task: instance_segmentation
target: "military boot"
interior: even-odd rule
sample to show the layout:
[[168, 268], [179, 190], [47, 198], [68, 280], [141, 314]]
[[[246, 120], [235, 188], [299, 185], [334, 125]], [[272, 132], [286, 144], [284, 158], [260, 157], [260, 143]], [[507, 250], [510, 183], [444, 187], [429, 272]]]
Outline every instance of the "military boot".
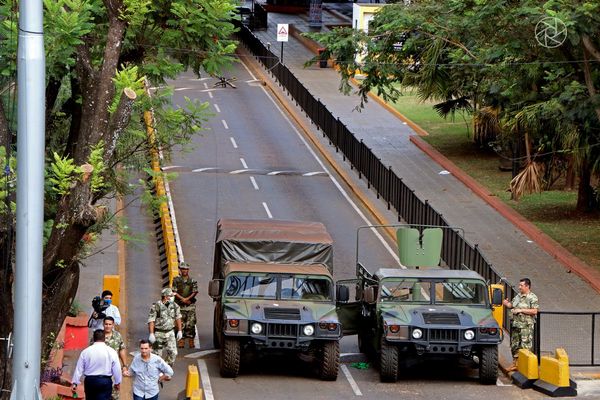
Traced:
[[189, 346], [190, 350], [191, 349], [195, 348], [194, 338], [188, 338]]
[[184, 339], [181, 339], [177, 341], [177, 347], [180, 348], [184, 348]]

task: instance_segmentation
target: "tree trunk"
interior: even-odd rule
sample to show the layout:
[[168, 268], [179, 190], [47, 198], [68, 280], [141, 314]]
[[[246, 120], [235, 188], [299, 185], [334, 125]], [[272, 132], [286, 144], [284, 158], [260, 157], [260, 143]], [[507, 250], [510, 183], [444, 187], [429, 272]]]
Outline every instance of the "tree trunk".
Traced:
[[576, 176], [574, 164], [574, 160], [572, 156], [568, 156], [567, 159], [567, 167], [565, 181], [565, 190], [570, 191], [574, 190], [576, 182]]
[[589, 213], [599, 209], [599, 202], [595, 195], [594, 189], [591, 185], [591, 169], [587, 162], [583, 162], [580, 168], [579, 177], [578, 195], [576, 209], [578, 212]]
[[[7, 338], [13, 329], [14, 323], [13, 307], [12, 292], [14, 276], [13, 265], [12, 261], [13, 257], [14, 241], [14, 230], [12, 224], [6, 223], [0, 233], [0, 304], [4, 305], [0, 310], [0, 338]], [[12, 376], [12, 359], [8, 358], [6, 343], [5, 341], [0, 341], [0, 385], [2, 385], [0, 395], [0, 399], [8, 399], [8, 393], [3, 390], [11, 390]]]
[[4, 107], [3, 102], [0, 95], [0, 145], [5, 147], [10, 144], [12, 140], [9, 127], [9, 123], [6, 116]]

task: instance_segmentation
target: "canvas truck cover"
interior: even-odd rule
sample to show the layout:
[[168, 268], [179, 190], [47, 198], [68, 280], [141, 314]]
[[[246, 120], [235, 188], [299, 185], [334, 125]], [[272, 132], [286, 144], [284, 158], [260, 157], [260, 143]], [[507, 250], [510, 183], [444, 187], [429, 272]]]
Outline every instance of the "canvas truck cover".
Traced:
[[227, 262], [270, 263], [299, 264], [323, 264], [333, 273], [333, 241], [322, 223], [316, 222], [273, 220], [222, 219], [218, 221], [216, 233], [213, 278], [221, 278], [220, 273]]

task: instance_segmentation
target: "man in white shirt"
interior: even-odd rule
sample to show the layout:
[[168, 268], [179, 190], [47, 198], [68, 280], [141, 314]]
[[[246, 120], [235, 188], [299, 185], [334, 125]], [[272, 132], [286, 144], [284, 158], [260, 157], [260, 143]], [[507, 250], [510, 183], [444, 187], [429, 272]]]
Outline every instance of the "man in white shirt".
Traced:
[[119, 391], [122, 378], [120, 365], [117, 352], [105, 344], [105, 335], [103, 330], [96, 330], [93, 334], [94, 343], [86, 349], [82, 351], [78, 360], [72, 380], [72, 391], [75, 392], [82, 377], [85, 377], [84, 382], [85, 399], [89, 400], [110, 400], [114, 383], [115, 388]]
[[88, 322], [88, 326], [92, 332], [99, 329], [102, 330], [104, 329], [103, 324], [104, 318], [108, 316], [113, 317], [115, 326], [120, 325], [121, 319], [120, 313], [117, 307], [111, 304], [113, 293], [109, 290], [104, 290], [101, 297], [105, 306], [108, 305], [105, 309], [100, 312], [92, 309], [90, 318]]
[[140, 340], [140, 354], [135, 356], [128, 370], [124, 372], [124, 376], [129, 376], [134, 378], [133, 385], [133, 400], [159, 400], [159, 382], [170, 380], [173, 374], [173, 370], [160, 356], [153, 354], [150, 344], [148, 340]]

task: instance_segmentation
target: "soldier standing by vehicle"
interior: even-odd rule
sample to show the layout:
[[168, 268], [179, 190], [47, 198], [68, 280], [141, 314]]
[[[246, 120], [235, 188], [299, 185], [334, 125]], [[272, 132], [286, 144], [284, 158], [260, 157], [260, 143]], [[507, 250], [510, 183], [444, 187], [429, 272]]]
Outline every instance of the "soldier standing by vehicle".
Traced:
[[508, 369], [514, 371], [517, 367], [518, 349], [523, 349], [532, 350], [533, 346], [533, 338], [535, 322], [535, 316], [537, 315], [539, 307], [538, 298], [531, 290], [531, 282], [529, 278], [524, 278], [519, 281], [519, 292], [511, 302], [506, 298], [503, 303], [507, 308], [511, 309], [511, 350], [513, 358], [513, 365]]
[[175, 297], [175, 301], [181, 310], [183, 329], [183, 339], [177, 341], [178, 347], [183, 348], [185, 344], [185, 339], [188, 338], [189, 348], [194, 348], [194, 344], [196, 319], [196, 312], [195, 305], [198, 292], [198, 282], [189, 276], [189, 265], [183, 262], [179, 266], [181, 275], [174, 278], [172, 284]]
[[[161, 357], [171, 366], [174, 364], [177, 354], [177, 340], [182, 339], [182, 328], [180, 307], [173, 301], [173, 291], [169, 288], [164, 288], [161, 293], [161, 300], [156, 302], [151, 306], [148, 317], [149, 341], [152, 344], [153, 352]], [[166, 352], [163, 358], [163, 348]], [[176, 328], [177, 332], [175, 335], [174, 328]]]

